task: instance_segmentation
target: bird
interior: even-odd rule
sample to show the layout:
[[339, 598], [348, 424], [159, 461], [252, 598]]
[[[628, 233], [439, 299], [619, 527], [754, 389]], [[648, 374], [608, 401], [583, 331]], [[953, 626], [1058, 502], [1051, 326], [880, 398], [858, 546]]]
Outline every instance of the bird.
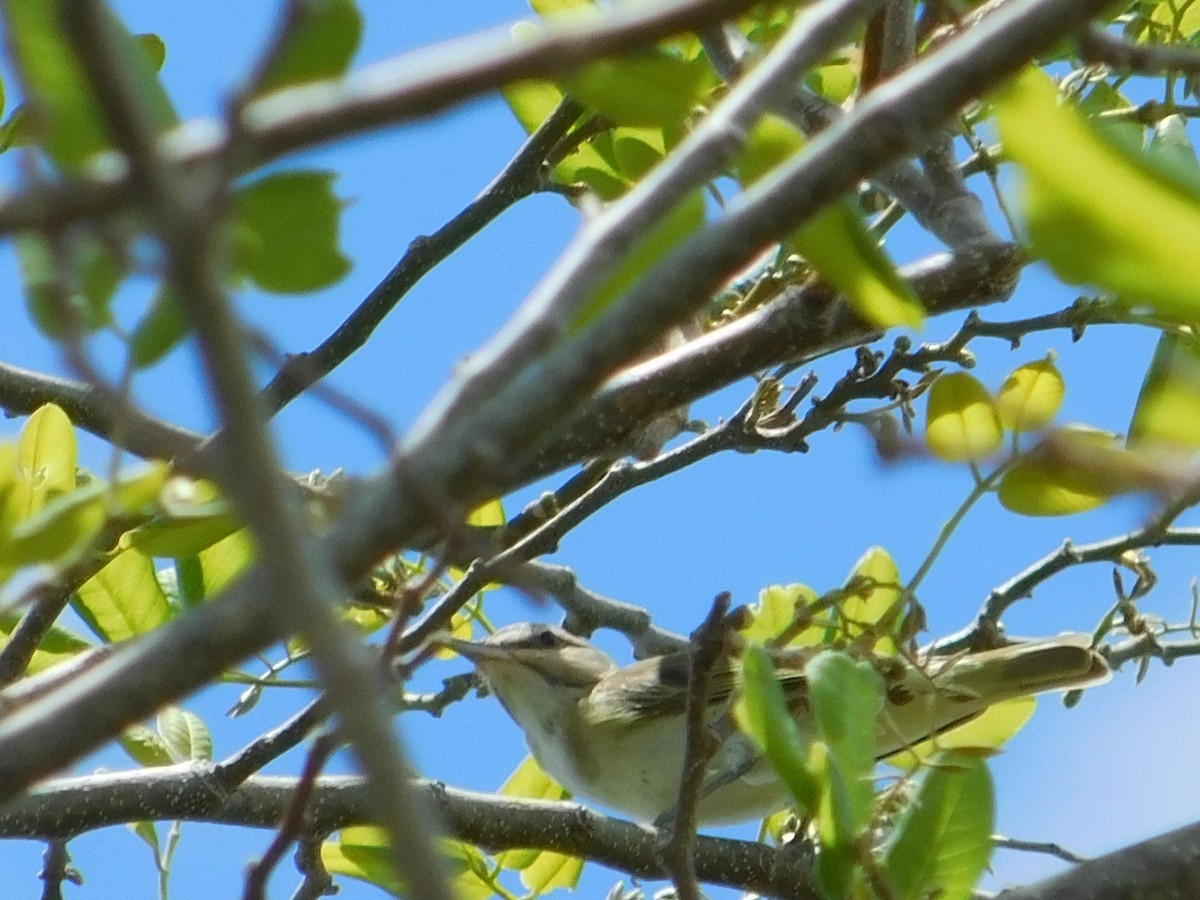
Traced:
[[[685, 651], [649, 658], [621, 668], [607, 653], [557, 625], [521, 622], [502, 627], [480, 642], [449, 638], [444, 642], [471, 662], [523, 733], [532, 754], [544, 771], [573, 793], [646, 823], [662, 821], [677, 802], [686, 741], [685, 713], [691, 656]], [[880, 760], [972, 720], [997, 702], [1048, 691], [1075, 689], [1102, 683], [1112, 674], [1103, 656], [1091, 647], [1087, 635], [1065, 634], [1056, 637], [1012, 643], [996, 649], [947, 656], [875, 657], [885, 675], [885, 701], [878, 717], [876, 755]], [[718, 825], [763, 818], [785, 807], [791, 795], [746, 735], [728, 726], [697, 807], [697, 824]], [[819, 650], [809, 648], [780, 653], [775, 673], [794, 717], [809, 713], [803, 664]], [[738, 666], [728, 660], [713, 670], [708, 700], [710, 723], [733, 721], [730, 712], [737, 696]]]

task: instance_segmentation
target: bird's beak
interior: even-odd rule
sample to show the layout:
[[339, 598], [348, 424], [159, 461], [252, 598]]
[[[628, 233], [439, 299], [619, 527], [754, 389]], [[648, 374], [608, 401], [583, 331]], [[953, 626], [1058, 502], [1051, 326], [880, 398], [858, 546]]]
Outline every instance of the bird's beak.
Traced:
[[512, 653], [508, 648], [492, 645], [481, 642], [463, 640], [451, 637], [435, 639], [434, 644], [453, 650], [476, 665], [487, 661], [511, 659]]

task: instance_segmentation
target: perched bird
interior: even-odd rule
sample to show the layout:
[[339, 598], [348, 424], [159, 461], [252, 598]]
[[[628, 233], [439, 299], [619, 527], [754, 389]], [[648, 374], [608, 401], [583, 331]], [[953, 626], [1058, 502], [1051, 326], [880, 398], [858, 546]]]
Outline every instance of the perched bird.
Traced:
[[[558, 626], [520, 622], [502, 628], [481, 642], [450, 640], [446, 643], [470, 660], [525, 734], [529, 748], [543, 769], [571, 791], [643, 821], [653, 821], [670, 810], [677, 800], [685, 743], [685, 712], [690, 660], [686, 652], [646, 659], [622, 668], [604, 652]], [[1042, 692], [1084, 687], [1108, 680], [1110, 668], [1082, 634], [1012, 644], [995, 650], [918, 660], [916, 665], [894, 657], [880, 658], [886, 684], [884, 705], [877, 727], [877, 757], [883, 758], [964, 723], [1001, 701]], [[728, 823], [763, 817], [785, 806], [789, 798], [787, 789], [742, 733], [732, 730], [710, 765], [710, 780], [698, 804], [700, 824]], [[809, 711], [803, 664], [816, 650], [799, 650], [781, 654], [776, 673], [793, 714], [800, 718]], [[737, 667], [729, 663], [713, 671], [709, 696], [710, 722], [728, 721], [737, 690]]]

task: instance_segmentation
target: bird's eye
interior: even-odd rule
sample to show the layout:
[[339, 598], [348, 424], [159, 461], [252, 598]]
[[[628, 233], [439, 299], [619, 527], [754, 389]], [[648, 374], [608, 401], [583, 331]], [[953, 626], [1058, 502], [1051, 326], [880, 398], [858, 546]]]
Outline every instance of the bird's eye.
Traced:
[[537, 640], [540, 646], [548, 649], [552, 649], [559, 646], [559, 639], [553, 632], [547, 629], [538, 633]]

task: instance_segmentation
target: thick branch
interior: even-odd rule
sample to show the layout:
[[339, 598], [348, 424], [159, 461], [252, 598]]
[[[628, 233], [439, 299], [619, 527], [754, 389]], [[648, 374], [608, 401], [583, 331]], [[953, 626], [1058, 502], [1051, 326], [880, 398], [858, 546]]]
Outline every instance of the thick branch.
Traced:
[[[40, 786], [0, 811], [0, 837], [69, 837], [98, 828], [135, 821], [176, 819], [274, 829], [291, 800], [296, 778], [254, 776], [233, 792], [224, 791], [211, 766], [187, 765], [60, 779]], [[454, 789], [437, 782], [419, 781], [413, 784], [422, 801], [437, 809], [451, 836], [494, 850], [536, 848], [579, 856], [643, 878], [665, 878], [654, 830], [594, 813], [573, 803], [525, 800]], [[699, 880], [798, 900], [815, 897], [804, 860], [758, 843], [700, 836], [696, 842], [695, 864]], [[305, 822], [305, 834], [323, 837], [338, 829], [367, 822], [368, 787], [361, 777], [328, 776], [317, 779]]]

